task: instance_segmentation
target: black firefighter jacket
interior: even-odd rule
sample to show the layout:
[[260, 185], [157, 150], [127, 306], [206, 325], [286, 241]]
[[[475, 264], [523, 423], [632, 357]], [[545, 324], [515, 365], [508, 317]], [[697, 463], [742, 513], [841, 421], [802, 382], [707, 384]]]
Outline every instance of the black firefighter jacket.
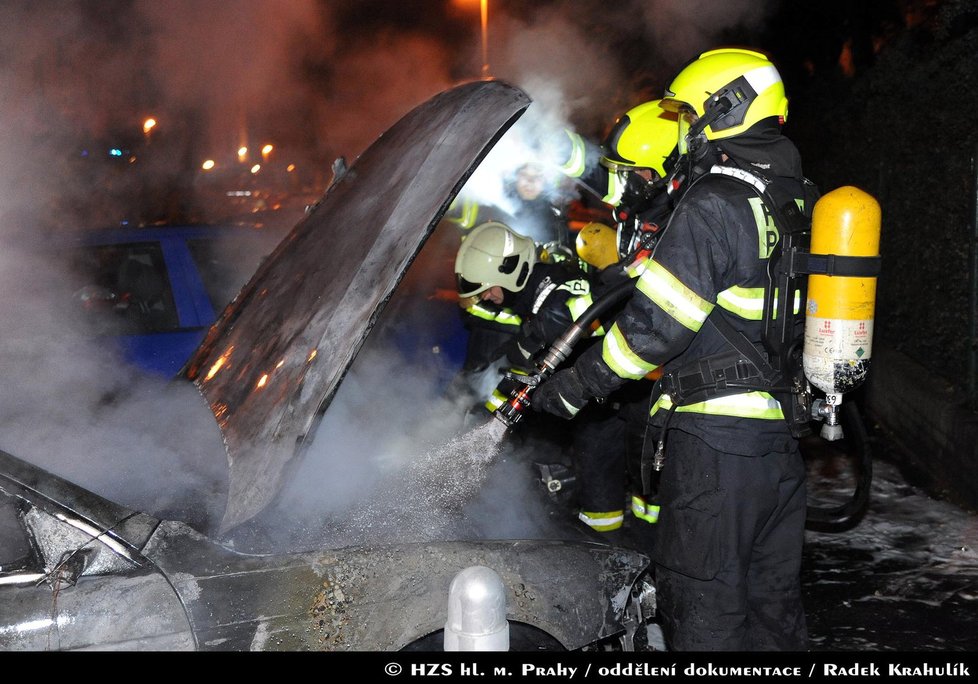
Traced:
[[[769, 257], [778, 238], [777, 229], [759, 195], [748, 185], [718, 173], [708, 173], [691, 184], [675, 209], [664, 232], [637, 283], [637, 289], [600, 346], [587, 350], [575, 365], [584, 388], [594, 396], [604, 397], [628, 380], [641, 378], [659, 366], [667, 373], [703, 358], [732, 348], [708, 319], [721, 316], [755, 343], [761, 342], [763, 301]], [[779, 402], [767, 392], [752, 391], [676, 407], [669, 424], [732, 453], [755, 456], [774, 451], [785, 451], [792, 439]], [[753, 146], [750, 140], [729, 144], [727, 167], [759, 171], [776, 187], [803, 203], [802, 175], [799, 155], [793, 144], [781, 136], [766, 135]], [[653, 424], [661, 426], [672, 405], [669, 395], [660, 395], [651, 410]]]

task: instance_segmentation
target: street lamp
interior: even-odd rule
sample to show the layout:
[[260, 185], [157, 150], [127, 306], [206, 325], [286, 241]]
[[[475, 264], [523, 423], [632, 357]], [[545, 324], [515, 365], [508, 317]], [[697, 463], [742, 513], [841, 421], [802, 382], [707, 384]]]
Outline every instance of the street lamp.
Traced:
[[488, 78], [489, 74], [488, 51], [488, 0], [481, 0], [481, 19], [482, 41], [482, 51], [483, 59], [482, 74], [484, 78]]
[[[487, 79], [489, 75], [488, 46], [488, 0], [479, 0], [481, 12], [481, 29], [482, 51], [482, 76]], [[467, 7], [473, 3], [472, 0], [455, 0], [458, 5]]]

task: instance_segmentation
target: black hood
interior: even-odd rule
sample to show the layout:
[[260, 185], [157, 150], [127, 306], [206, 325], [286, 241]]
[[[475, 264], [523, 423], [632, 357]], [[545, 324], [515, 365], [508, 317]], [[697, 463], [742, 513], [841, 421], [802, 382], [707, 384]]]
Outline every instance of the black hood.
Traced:
[[792, 142], [781, 134], [780, 126], [775, 119], [766, 119], [759, 122], [742, 134], [731, 138], [717, 141], [717, 148], [746, 170], [752, 170], [769, 177], [777, 176], [799, 178], [803, 176], [800, 153]]

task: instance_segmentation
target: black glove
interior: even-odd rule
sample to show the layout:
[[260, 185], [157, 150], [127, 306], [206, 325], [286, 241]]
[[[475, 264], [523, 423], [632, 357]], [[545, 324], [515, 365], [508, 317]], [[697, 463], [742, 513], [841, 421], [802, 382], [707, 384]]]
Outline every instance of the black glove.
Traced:
[[574, 418], [579, 411], [587, 405], [589, 399], [582, 385], [575, 369], [571, 367], [558, 372], [536, 388], [531, 396], [531, 405], [535, 410], [549, 413], [568, 420]]

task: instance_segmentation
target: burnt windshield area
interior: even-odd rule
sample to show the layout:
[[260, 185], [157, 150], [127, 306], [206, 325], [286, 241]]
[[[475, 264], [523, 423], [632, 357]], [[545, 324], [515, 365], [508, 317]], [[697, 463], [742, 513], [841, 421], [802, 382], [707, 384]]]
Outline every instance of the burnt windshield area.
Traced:
[[72, 253], [70, 259], [70, 270], [74, 278], [72, 298], [83, 312], [83, 317], [93, 333], [119, 335], [163, 332], [178, 329], [179, 322], [171, 285], [160, 245], [154, 242], [141, 242], [117, 245], [98, 245], [79, 248]]

